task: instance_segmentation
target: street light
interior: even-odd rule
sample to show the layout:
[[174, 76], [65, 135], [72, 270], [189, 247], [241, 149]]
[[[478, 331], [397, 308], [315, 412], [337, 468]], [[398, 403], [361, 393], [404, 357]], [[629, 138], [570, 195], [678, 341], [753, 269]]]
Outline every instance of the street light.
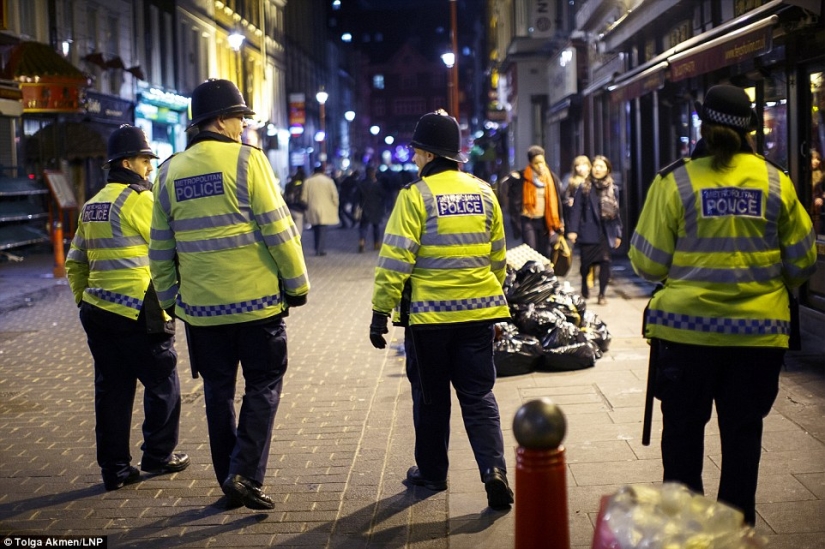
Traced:
[[324, 87], [322, 85], [316, 95], [316, 100], [318, 101], [320, 108], [320, 113], [321, 151], [320, 158], [321, 162], [325, 162], [327, 158], [326, 149], [325, 119], [325, 104], [329, 97], [328, 93], [324, 91]]
[[245, 40], [245, 35], [236, 30], [229, 35], [227, 39], [230, 47], [235, 53], [236, 72], [237, 84], [242, 91], [244, 88], [241, 81], [242, 80], [241, 59], [240, 52], [242, 45]]
[[453, 59], [452, 66], [448, 65], [450, 69], [450, 104], [451, 114], [460, 122], [458, 86], [459, 81], [458, 64], [457, 27], [457, 0], [450, 0], [451, 16], [451, 35]]

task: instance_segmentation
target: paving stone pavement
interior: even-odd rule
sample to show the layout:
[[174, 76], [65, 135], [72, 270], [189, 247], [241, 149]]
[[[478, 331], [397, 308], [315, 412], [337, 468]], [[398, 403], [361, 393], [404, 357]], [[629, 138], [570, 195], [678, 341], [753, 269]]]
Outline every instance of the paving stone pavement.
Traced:
[[[435, 494], [417, 488], [408, 490], [401, 482], [414, 458], [409, 384], [405, 380], [400, 328], [390, 332], [393, 342], [384, 352], [371, 348], [367, 335], [376, 251], [357, 254], [357, 232], [351, 229], [331, 231], [329, 256], [311, 255], [311, 234], [305, 233], [307, 260], [312, 286], [309, 303], [287, 318], [290, 360], [273, 437], [266, 486], [276, 503], [274, 511], [223, 510], [210, 462], [201, 380], [191, 378], [183, 327], [177, 340], [183, 401], [179, 450], [190, 453], [193, 465], [181, 473], [159, 476], [142, 475], [141, 482], [114, 492], [104, 492], [95, 458], [92, 364], [66, 280], [51, 278], [52, 260], [48, 255], [33, 255], [20, 264], [0, 264], [0, 534], [107, 535], [109, 548], [292, 547], [345, 548], [513, 548], [516, 507], [505, 513], [487, 510], [485, 496], [455, 402], [452, 424], [450, 490]], [[567, 418], [566, 474], [572, 548], [590, 548], [599, 498], [629, 483], [657, 484], [662, 477], [658, 446], [659, 414], [655, 413], [652, 445], [644, 448], [640, 442], [648, 347], [639, 334], [641, 314], [652, 287], [634, 276], [625, 258], [618, 259], [606, 306], [587, 303], [606, 323], [612, 336], [611, 349], [589, 370], [561, 373], [536, 373], [498, 379], [495, 391], [500, 405], [511, 481], [515, 478], [515, 446], [511, 421], [521, 404], [547, 396], [562, 408]], [[811, 549], [825, 547], [825, 359], [803, 352], [789, 354], [777, 403], [766, 421], [757, 509], [757, 531], [769, 538], [771, 548]], [[714, 496], [721, 463], [717, 429], [712, 420], [707, 431], [705, 478], [709, 496]], [[142, 407], [138, 397], [133, 418], [133, 455], [140, 456]]]

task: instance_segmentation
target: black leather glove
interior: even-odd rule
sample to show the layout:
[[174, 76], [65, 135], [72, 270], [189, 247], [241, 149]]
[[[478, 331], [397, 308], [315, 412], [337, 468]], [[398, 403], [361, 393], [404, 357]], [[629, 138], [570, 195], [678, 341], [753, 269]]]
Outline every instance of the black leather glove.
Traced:
[[307, 295], [301, 295], [297, 296], [288, 294], [284, 294], [285, 301], [288, 307], [298, 307], [307, 304]]
[[384, 349], [386, 346], [386, 341], [382, 334], [388, 333], [388, 327], [387, 327], [389, 316], [390, 315], [376, 311], [373, 311], [372, 321], [370, 327], [369, 335], [371, 344], [378, 349]]

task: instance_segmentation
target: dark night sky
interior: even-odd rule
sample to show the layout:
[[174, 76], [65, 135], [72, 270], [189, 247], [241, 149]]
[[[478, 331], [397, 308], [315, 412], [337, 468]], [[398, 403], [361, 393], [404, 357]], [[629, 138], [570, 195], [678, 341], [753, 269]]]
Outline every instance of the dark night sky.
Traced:
[[[353, 33], [353, 46], [363, 51], [374, 61], [379, 62], [389, 58], [404, 42], [409, 41], [426, 57], [437, 57], [449, 48], [450, 40], [450, 0], [341, 0], [341, 8], [330, 12], [330, 21], [335, 25], [334, 34], [340, 35], [345, 29]], [[457, 6], [459, 37], [459, 46], [462, 45], [463, 29], [472, 29], [470, 21], [479, 19], [483, 0], [459, 0]]]

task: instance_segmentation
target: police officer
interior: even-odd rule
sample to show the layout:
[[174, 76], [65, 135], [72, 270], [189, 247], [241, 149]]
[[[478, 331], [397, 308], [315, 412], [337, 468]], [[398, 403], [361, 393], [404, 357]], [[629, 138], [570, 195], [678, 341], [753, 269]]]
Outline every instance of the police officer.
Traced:
[[[246, 117], [253, 115], [235, 84], [226, 80], [209, 80], [197, 86], [191, 97], [191, 126], [198, 130], [186, 149], [160, 165], [149, 255], [152, 274], [163, 307], [175, 306], [175, 314], [185, 322], [193, 375], [202, 375], [211, 453], [215, 475], [227, 498], [227, 506], [243, 505], [253, 509], [273, 509], [272, 499], [262, 491], [274, 421], [279, 404], [283, 379], [287, 366], [287, 340], [284, 320], [288, 308], [305, 304], [309, 286], [300, 238], [279, 190], [269, 161], [260, 149], [240, 143]], [[246, 385], [237, 421], [234, 404], [237, 372], [240, 363]]]
[[715, 402], [720, 432], [722, 460], [718, 499], [742, 510], [746, 522], [753, 525], [763, 422], [777, 396], [779, 374], [790, 333], [789, 291], [801, 285], [813, 272], [816, 259], [815, 241], [810, 218], [798, 200], [793, 183], [781, 170], [752, 151], [747, 134], [758, 126], [746, 92], [736, 86], [722, 85], [712, 87], [696, 108], [702, 121], [701, 138], [690, 158], [682, 159], [660, 172], [653, 182], [631, 242], [630, 257], [636, 273], [651, 281], [664, 282], [664, 287], [653, 296], [645, 315], [645, 336], [651, 339], [651, 373], [663, 416], [661, 447], [665, 481], [678, 481], [703, 494], [704, 429]]
[[151, 160], [156, 159], [141, 129], [124, 124], [112, 133], [108, 141], [107, 185], [83, 206], [66, 263], [68, 280], [76, 302], [80, 308], [80, 317], [94, 361], [95, 375], [95, 401], [97, 458], [106, 490], [114, 490], [139, 481], [140, 471], [131, 465], [130, 442], [131, 420], [137, 380], [143, 384], [145, 392], [141, 470], [154, 474], [177, 472], [187, 468], [191, 461], [185, 453], [172, 453], [178, 442], [181, 401], [174, 345], [174, 321], [161, 309], [150, 279], [148, 252], [153, 196], [148, 176], [153, 170]]
[[377, 348], [384, 348], [389, 314], [402, 303], [402, 293], [409, 296], [402, 307], [410, 325], [406, 332], [407, 374], [412, 389], [416, 464], [407, 471], [407, 483], [437, 491], [447, 489], [448, 453], [451, 397], [450, 383], [455, 387], [465, 425], [491, 509], [509, 508], [514, 496], [508, 484], [498, 406], [492, 390], [495, 380], [493, 353], [494, 323], [510, 317], [502, 286], [505, 275], [505, 240], [501, 209], [488, 183], [460, 171], [460, 131], [456, 120], [441, 110], [424, 115], [416, 125], [411, 145], [420, 178], [402, 188], [387, 225], [375, 275], [370, 341]]

